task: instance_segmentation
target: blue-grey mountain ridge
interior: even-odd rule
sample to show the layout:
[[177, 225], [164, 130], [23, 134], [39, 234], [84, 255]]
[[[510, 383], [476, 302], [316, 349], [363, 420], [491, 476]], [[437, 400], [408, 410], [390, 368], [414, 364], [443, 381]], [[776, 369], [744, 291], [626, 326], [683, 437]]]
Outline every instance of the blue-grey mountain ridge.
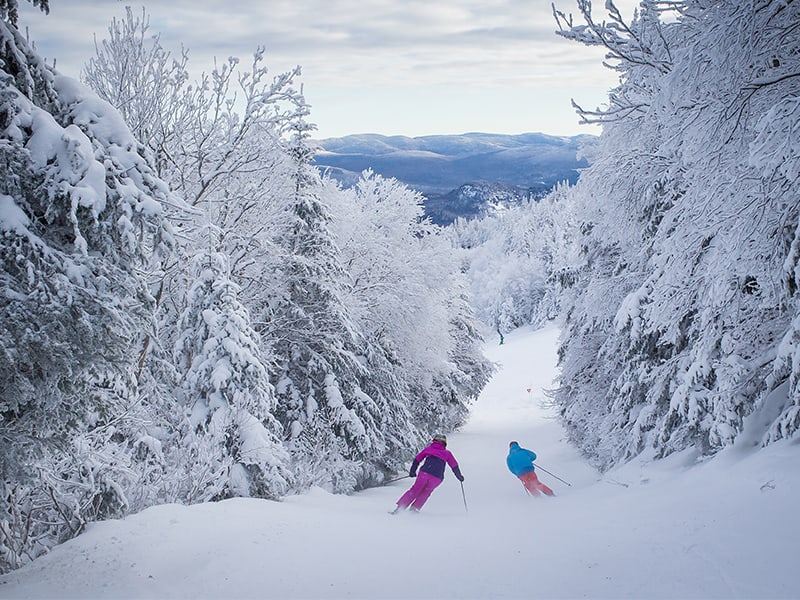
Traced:
[[369, 169], [385, 177], [393, 177], [425, 196], [425, 213], [435, 222], [446, 226], [458, 217], [471, 218], [484, 216], [515, 203], [541, 198], [557, 183], [563, 181], [576, 182], [580, 168], [587, 166], [585, 159], [578, 159], [579, 147], [593, 137], [586, 135], [569, 137], [530, 133], [511, 135], [484, 133], [468, 133], [460, 135], [436, 135], [415, 137], [362, 134], [319, 140], [315, 163], [320, 169], [346, 186], [352, 185], [364, 170]]

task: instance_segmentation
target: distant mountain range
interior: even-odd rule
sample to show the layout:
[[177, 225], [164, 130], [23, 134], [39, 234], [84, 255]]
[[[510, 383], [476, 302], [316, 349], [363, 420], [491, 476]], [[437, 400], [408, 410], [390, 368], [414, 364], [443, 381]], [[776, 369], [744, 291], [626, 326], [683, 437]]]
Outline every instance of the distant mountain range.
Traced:
[[426, 213], [433, 221], [445, 225], [458, 217], [473, 218], [486, 215], [515, 203], [542, 197], [557, 183], [564, 180], [575, 183], [579, 169], [588, 163], [577, 158], [578, 147], [593, 136], [558, 137], [535, 133], [515, 135], [469, 133], [461, 135], [438, 135], [418, 137], [392, 136], [365, 134], [319, 140], [320, 149], [315, 158], [315, 165], [346, 186], [352, 185], [364, 170], [371, 169], [382, 176], [395, 178], [424, 195]]

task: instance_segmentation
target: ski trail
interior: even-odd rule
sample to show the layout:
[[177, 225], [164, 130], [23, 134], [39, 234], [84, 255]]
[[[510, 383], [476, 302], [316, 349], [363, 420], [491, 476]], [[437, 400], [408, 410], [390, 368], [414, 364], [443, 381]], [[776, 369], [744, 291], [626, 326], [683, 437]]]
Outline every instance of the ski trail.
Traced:
[[[800, 526], [795, 518], [800, 476], [796, 468], [800, 447], [793, 440], [758, 451], [740, 448], [699, 465], [691, 451], [656, 461], [642, 455], [601, 478], [567, 441], [544, 392], [554, 384], [558, 329], [550, 327], [536, 331], [526, 328], [507, 335], [504, 345], [487, 344], [486, 353], [499, 367], [473, 408], [467, 425], [448, 436], [448, 446], [459, 461], [466, 479], [462, 488], [450, 471], [419, 514], [386, 514], [412, 482], [411, 478], [346, 496], [331, 494], [319, 488], [276, 502], [242, 498], [193, 506], [161, 505], [121, 520], [90, 524], [87, 531], [26, 566], [0, 578], [0, 598], [161, 599], [173, 598], [376, 599], [682, 598], [686, 599], [785, 598], [797, 596], [793, 577]], [[504, 465], [509, 441], [513, 439], [539, 454], [540, 479], [555, 490], [556, 498], [530, 498]], [[572, 484], [566, 485], [540, 471], [543, 467]]]
[[508, 334], [503, 345], [487, 346], [484, 353], [499, 367], [472, 409], [468, 423], [458, 432], [452, 435], [449, 446], [460, 461], [465, 478], [472, 474], [464, 485], [475, 499], [476, 508], [484, 505], [494, 509], [508, 497], [528, 503], [536, 499], [528, 498], [522, 484], [507, 469], [505, 461], [510, 441], [514, 440], [537, 453], [537, 464], [573, 485], [568, 486], [540, 470], [539, 477], [559, 495], [568, 494], [572, 488], [597, 481], [597, 473], [587, 465], [574, 448], [568, 444], [546, 393], [556, 385], [557, 370], [555, 350], [559, 333], [558, 328], [552, 325], [533, 333], [526, 328]]

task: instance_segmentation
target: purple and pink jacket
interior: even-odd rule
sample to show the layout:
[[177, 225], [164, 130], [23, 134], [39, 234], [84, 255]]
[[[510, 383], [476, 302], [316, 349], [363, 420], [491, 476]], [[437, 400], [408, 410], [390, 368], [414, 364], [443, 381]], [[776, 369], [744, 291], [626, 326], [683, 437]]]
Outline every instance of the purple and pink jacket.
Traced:
[[442, 480], [444, 479], [445, 467], [446, 464], [450, 466], [457, 479], [463, 480], [457, 461], [451, 452], [439, 441], [434, 441], [420, 452], [413, 460], [409, 473], [410, 477], [416, 477], [417, 469], [422, 461], [423, 463], [420, 470]]

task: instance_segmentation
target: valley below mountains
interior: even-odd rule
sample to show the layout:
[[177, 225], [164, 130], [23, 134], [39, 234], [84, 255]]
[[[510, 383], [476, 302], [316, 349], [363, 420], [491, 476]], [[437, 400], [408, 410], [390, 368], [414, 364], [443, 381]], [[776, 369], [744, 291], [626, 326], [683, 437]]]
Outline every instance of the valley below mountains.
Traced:
[[468, 133], [461, 135], [437, 135], [414, 137], [363, 134], [317, 140], [319, 150], [315, 157], [315, 166], [347, 188], [355, 183], [363, 171], [370, 169], [381, 176], [398, 180], [425, 196], [425, 213], [435, 224], [448, 225], [458, 218], [478, 218], [503, 210], [511, 205], [538, 199], [547, 194], [555, 184], [563, 181], [576, 182], [581, 168], [587, 166], [586, 160], [578, 157], [580, 147], [594, 138], [588, 135], [565, 137], [533, 133], [514, 135], [479, 133]]

